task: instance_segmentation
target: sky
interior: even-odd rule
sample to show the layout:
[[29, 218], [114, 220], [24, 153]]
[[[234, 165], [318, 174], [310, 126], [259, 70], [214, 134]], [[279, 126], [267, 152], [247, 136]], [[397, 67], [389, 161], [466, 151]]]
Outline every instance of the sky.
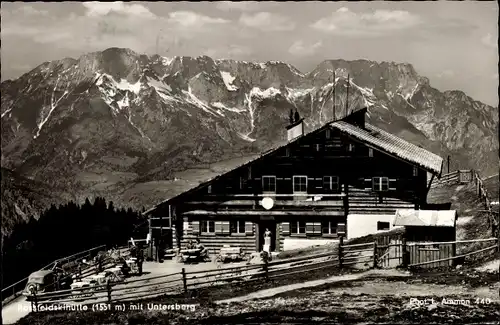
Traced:
[[77, 58], [86, 53], [117, 47], [129, 48], [139, 53], [173, 56], [178, 55], [192, 56], [207, 55], [213, 58], [228, 58], [250, 61], [280, 60], [292, 64], [304, 73], [313, 70], [322, 60], [331, 59], [387, 61], [411, 63], [419, 74], [429, 78], [432, 86], [440, 90], [461, 90], [473, 98], [494, 106], [498, 106], [498, 5], [496, 1], [458, 1], [344, 2], [220, 2], [75, 2], [45, 3], [1, 2], [1, 80], [17, 78], [44, 62], [69, 57]]

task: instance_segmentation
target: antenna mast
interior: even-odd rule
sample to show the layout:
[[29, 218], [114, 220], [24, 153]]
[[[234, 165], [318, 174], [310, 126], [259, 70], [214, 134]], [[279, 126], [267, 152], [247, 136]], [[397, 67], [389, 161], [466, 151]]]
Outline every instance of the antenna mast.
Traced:
[[336, 119], [335, 108], [336, 104], [335, 89], [335, 71], [332, 67], [333, 76], [332, 91], [332, 101], [333, 117], [333, 121], [337, 120]]
[[346, 100], [345, 106], [346, 116], [348, 115], [348, 110], [349, 94], [349, 85], [350, 87], [349, 83], [350, 77], [348, 73], [347, 83], [347, 87]]

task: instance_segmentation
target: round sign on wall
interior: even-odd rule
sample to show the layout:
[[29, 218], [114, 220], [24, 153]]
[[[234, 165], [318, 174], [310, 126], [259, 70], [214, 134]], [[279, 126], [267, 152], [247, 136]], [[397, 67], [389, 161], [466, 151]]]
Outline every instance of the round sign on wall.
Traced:
[[263, 197], [262, 203], [261, 203], [264, 208], [264, 209], [268, 210], [272, 208], [274, 204], [274, 200], [273, 199], [269, 197], [265, 197], [264, 199]]

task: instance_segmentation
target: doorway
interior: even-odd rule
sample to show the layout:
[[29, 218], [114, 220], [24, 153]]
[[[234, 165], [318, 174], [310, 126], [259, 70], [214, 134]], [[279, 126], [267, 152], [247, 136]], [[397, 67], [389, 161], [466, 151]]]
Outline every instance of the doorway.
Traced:
[[264, 234], [265, 234], [267, 228], [271, 231], [271, 244], [270, 249], [272, 252], [275, 251], [276, 237], [276, 225], [277, 225], [276, 221], [270, 220], [264, 220], [266, 221], [261, 220], [258, 224], [259, 230], [259, 244], [258, 248], [260, 253], [263, 249], [264, 243]]

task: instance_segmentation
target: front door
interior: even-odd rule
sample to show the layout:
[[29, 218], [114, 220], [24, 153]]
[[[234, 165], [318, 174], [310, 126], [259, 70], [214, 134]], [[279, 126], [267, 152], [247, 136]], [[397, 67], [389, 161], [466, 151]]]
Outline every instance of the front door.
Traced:
[[264, 235], [267, 229], [271, 232], [271, 244], [270, 249], [271, 251], [275, 251], [276, 234], [276, 221], [267, 221], [260, 220], [258, 226], [259, 224], [259, 252], [263, 251], [263, 247], [265, 242]]

